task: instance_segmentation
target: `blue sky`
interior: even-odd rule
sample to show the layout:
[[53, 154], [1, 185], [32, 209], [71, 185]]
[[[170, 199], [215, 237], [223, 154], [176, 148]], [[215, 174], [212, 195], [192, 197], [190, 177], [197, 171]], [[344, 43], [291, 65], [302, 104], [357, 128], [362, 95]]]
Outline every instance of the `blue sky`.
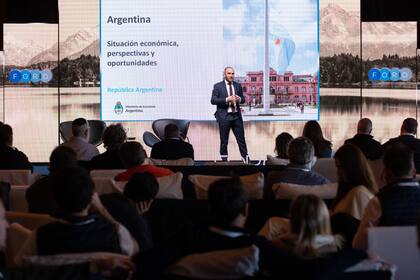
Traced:
[[[284, 62], [278, 63], [282, 59], [278, 56], [287, 57], [283, 54], [286, 45], [289, 46], [288, 57], [289, 58], [287, 70], [292, 71], [298, 74], [312, 74], [318, 70], [318, 43], [317, 30], [318, 26], [317, 17], [317, 0], [295, 0], [283, 1], [269, 0], [270, 16], [270, 48], [271, 54], [270, 66], [279, 71], [284, 71]], [[264, 4], [264, 0], [223, 0], [223, 6], [224, 12], [223, 16], [224, 28], [223, 32], [225, 43], [225, 61], [230, 65], [234, 66], [239, 75], [245, 75], [246, 71], [255, 70], [262, 70], [263, 66]], [[275, 46], [274, 42], [276, 37], [280, 39]], [[289, 47], [294, 45], [294, 49]], [[288, 44], [284, 44], [288, 40]]]

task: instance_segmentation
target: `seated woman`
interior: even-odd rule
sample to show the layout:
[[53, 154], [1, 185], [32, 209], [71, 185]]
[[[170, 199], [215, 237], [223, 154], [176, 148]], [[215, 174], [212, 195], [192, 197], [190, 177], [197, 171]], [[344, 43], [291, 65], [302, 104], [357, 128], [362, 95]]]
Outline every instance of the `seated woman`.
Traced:
[[332, 154], [332, 143], [324, 138], [323, 135], [321, 128], [318, 122], [314, 120], [310, 121], [308, 121], [305, 125], [303, 131], [302, 136], [309, 138], [312, 142], [314, 146], [315, 150], [315, 156], [318, 158], [330, 158]]
[[290, 209], [289, 220], [275, 217], [269, 219], [259, 233], [274, 241], [273, 242], [276, 246], [283, 250], [305, 259], [314, 258], [329, 253], [336, 252], [341, 246], [342, 241], [341, 237], [332, 235], [331, 230], [329, 214], [327, 207], [323, 200], [314, 195], [301, 195], [293, 201]]
[[274, 152], [278, 155], [274, 156], [267, 155], [267, 164], [272, 165], [278, 164], [282, 165], [286, 165], [289, 163], [288, 148], [289, 144], [293, 139], [293, 138], [290, 134], [286, 132], [283, 132], [277, 136], [275, 140], [275, 147]]
[[338, 185], [337, 195], [334, 203], [333, 214], [341, 213], [345, 213], [350, 215], [356, 219], [360, 220], [368, 203], [377, 191], [377, 188], [373, 174], [365, 156], [357, 146], [350, 144], [345, 144], [337, 150], [334, 156], [337, 169]]

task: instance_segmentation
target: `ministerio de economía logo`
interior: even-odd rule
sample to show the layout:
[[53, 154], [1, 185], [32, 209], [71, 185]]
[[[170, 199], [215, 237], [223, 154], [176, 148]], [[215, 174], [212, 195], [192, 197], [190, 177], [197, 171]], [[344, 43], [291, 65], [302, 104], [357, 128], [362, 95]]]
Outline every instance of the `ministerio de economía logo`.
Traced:
[[117, 101], [116, 105], [114, 107], [114, 112], [119, 115], [123, 113], [124, 109], [124, 108], [120, 101]]
[[10, 82], [15, 84], [16, 83], [47, 83], [51, 81], [53, 77], [53, 75], [50, 69], [39, 70], [37, 69], [31, 69], [33, 70], [25, 69], [21, 70], [17, 69], [12, 69], [9, 73], [9, 80]]

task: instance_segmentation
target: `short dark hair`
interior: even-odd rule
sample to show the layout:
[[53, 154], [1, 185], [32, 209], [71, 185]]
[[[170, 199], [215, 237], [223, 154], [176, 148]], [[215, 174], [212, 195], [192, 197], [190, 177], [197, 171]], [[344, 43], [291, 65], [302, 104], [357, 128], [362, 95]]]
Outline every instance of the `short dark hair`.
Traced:
[[298, 137], [294, 139], [289, 143], [288, 152], [289, 159], [291, 164], [297, 164], [301, 165], [310, 163], [312, 160], [314, 156], [314, 147], [310, 139], [309, 139], [305, 137]]
[[78, 167], [71, 167], [60, 170], [52, 176], [52, 184], [53, 196], [59, 209], [61, 215], [65, 216], [82, 211], [90, 205], [94, 189], [94, 184], [90, 176], [85, 169]]
[[138, 173], [133, 174], [129, 181], [127, 183], [124, 188], [124, 195], [134, 201], [134, 202], [147, 201], [153, 200], [156, 196], [159, 190], [159, 186], [157, 181], [155, 177], [150, 173], [146, 172]]
[[417, 132], [418, 123], [417, 123], [416, 119], [412, 118], [407, 118], [403, 121], [402, 128], [403, 130], [408, 133], [416, 134]]
[[89, 126], [87, 120], [83, 118], [78, 118], [72, 121], [72, 134], [75, 136], [79, 136], [83, 134], [86, 130], [83, 126], [86, 126], [87, 130]]
[[368, 118], [363, 118], [359, 120], [357, 127], [357, 131], [360, 133], [371, 133], [373, 125], [371, 120]]
[[0, 127], [0, 144], [3, 145], [8, 145], [12, 144], [13, 136], [13, 130], [11, 126], [7, 124], [2, 124]]
[[238, 178], [231, 178], [227, 179], [222, 179], [212, 183], [209, 187], [208, 192], [208, 198], [210, 210], [210, 214], [211, 220], [213, 225], [222, 226], [229, 226], [238, 215], [245, 212], [246, 205], [248, 201], [248, 196]]
[[64, 146], [57, 146], [52, 152], [49, 159], [50, 160], [49, 169], [52, 173], [56, 172], [62, 169], [64, 169], [70, 167], [75, 167], [78, 165], [76, 152], [72, 149], [68, 147]]
[[108, 149], [109, 148], [118, 148], [127, 140], [127, 136], [125, 131], [123, 127], [120, 123], [116, 124], [113, 124], [107, 127], [104, 132], [103, 135], [103, 139], [104, 147]]
[[384, 156], [383, 160], [385, 168], [386, 168], [396, 177], [410, 176], [414, 166], [413, 151], [408, 147], [404, 144], [400, 142], [396, 142], [391, 144], [385, 149]]
[[165, 125], [164, 133], [164, 137], [167, 138], [175, 137], [179, 137], [179, 129], [177, 125], [172, 123]]
[[130, 142], [126, 142], [121, 146], [120, 151], [121, 158], [124, 164], [127, 168], [130, 168], [138, 165], [143, 163], [145, 159], [145, 152], [142, 145], [138, 142], [134, 141], [128, 141]]

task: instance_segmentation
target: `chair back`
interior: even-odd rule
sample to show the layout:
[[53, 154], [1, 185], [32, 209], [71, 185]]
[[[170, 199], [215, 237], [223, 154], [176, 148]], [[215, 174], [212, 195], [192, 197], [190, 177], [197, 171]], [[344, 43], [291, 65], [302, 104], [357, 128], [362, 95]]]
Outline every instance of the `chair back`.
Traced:
[[[102, 136], [104, 131], [106, 127], [106, 123], [104, 121], [98, 120], [88, 120], [89, 128], [89, 138], [88, 142], [96, 146], [102, 144]], [[69, 140], [72, 136], [72, 121], [66, 121], [60, 123], [59, 128], [60, 136], [63, 142], [65, 142]]]
[[26, 192], [29, 187], [29, 185], [13, 185], [12, 184], [9, 198], [10, 206], [10, 210], [13, 211], [20, 211], [24, 212], [28, 211], [28, 204], [26, 198]]
[[149, 131], [145, 131], [143, 134], [143, 140], [146, 145], [150, 147], [152, 147], [158, 142], [160, 142], [160, 139], [155, 136], [154, 134]]
[[29, 185], [36, 181], [40, 176], [39, 174], [33, 173], [29, 170], [19, 169], [15, 169], [17, 170], [0, 170], [0, 181], [8, 183], [12, 185]]
[[417, 244], [417, 234], [415, 226], [402, 226], [400, 227], [373, 227], [368, 229], [368, 250], [374, 253], [385, 260], [397, 266], [396, 279], [399, 280], [407, 280], [416, 278], [415, 275], [420, 276], [420, 253]]
[[336, 182], [338, 181], [337, 176], [337, 171], [334, 158], [319, 158], [317, 160], [312, 168], [312, 171], [316, 172], [321, 175], [322, 175], [326, 178], [332, 182]]
[[179, 129], [181, 135], [184, 139], [188, 136], [187, 135], [190, 123], [190, 121], [189, 120], [171, 119], [159, 119], [152, 122], [152, 128], [154, 132], [161, 140], [165, 138], [164, 132], [166, 125], [171, 124], [176, 124]]
[[10, 211], [6, 211], [6, 217], [7, 221], [11, 224], [13, 223], [17, 223], [30, 230], [34, 230], [44, 225], [55, 221], [56, 219], [50, 216], [51, 215], [41, 214], [30, 213], [24, 212]]

